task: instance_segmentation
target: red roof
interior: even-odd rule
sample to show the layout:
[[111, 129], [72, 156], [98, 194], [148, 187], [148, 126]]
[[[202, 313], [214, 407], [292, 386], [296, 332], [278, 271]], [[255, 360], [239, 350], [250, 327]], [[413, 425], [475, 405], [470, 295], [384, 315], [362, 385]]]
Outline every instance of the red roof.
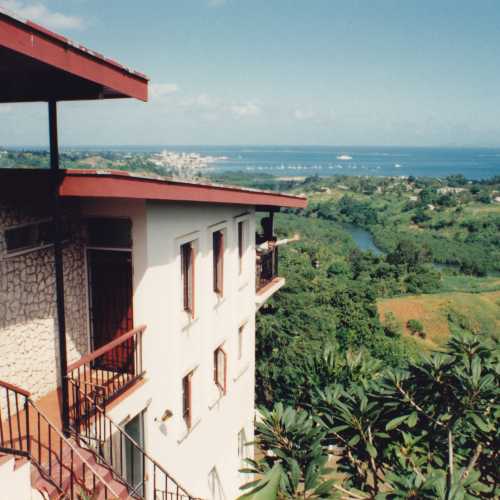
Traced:
[[[149, 177], [121, 171], [89, 170], [61, 170], [61, 179], [59, 193], [62, 198], [88, 198], [133, 199], [207, 203], [216, 204], [246, 205], [264, 208], [306, 208], [307, 198], [283, 193], [216, 184], [195, 182], [161, 177]], [[41, 169], [2, 169], [0, 173], [0, 198], [29, 200], [50, 193], [50, 171]]]
[[147, 100], [147, 77], [66, 38], [30, 21], [22, 19], [0, 8], [0, 102], [24, 102], [58, 100], [100, 99], [130, 97]]

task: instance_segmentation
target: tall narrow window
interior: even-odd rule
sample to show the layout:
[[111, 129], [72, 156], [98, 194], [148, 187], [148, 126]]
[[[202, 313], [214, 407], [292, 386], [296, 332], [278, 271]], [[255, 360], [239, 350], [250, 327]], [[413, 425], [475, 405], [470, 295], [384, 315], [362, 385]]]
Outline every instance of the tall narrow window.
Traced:
[[238, 330], [238, 360], [241, 360], [242, 356], [243, 356], [244, 340], [245, 325], [241, 325]]
[[239, 274], [242, 274], [244, 266], [243, 267], [244, 253], [244, 233], [245, 223], [244, 221], [240, 221], [239, 223], [238, 221], [238, 248], [239, 270]]
[[192, 380], [193, 372], [189, 372], [182, 380], [183, 402], [183, 417], [185, 422], [188, 429], [190, 429], [192, 425]]
[[240, 462], [241, 466], [245, 466], [245, 460], [247, 457], [247, 447], [246, 449], [247, 442], [245, 430], [243, 427], [238, 433], [238, 455], [240, 459]]
[[[238, 433], [238, 455], [240, 462], [240, 467], [241, 469], [249, 467], [247, 463], [246, 464], [246, 459], [249, 458], [249, 450], [247, 445], [247, 441], [245, 429], [243, 427]], [[244, 473], [240, 473], [240, 479], [248, 481], [248, 475]]]
[[185, 311], [191, 313], [192, 317], [194, 317], [194, 310], [195, 312], [194, 303], [194, 262], [195, 252], [192, 241], [181, 245], [181, 267], [182, 277], [183, 299], [183, 307]]
[[220, 347], [214, 351], [214, 382], [225, 395], [227, 388], [226, 384], [227, 378], [227, 357], [225, 351]]
[[220, 295], [224, 294], [223, 293], [223, 275], [224, 253], [224, 235], [222, 231], [217, 231], [213, 233], [213, 290]]

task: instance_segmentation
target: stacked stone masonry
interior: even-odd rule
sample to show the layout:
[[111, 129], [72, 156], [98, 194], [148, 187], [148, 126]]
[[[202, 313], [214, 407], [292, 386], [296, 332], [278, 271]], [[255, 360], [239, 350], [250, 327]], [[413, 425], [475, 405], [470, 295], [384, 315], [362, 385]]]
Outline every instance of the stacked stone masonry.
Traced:
[[[4, 235], [7, 228], [48, 218], [47, 208], [42, 206], [17, 206], [0, 204], [0, 379], [19, 386], [31, 392], [35, 400], [56, 388], [58, 384], [58, 335], [57, 330], [54, 255], [53, 246], [15, 255], [8, 255]], [[83, 240], [76, 207], [67, 206], [64, 212], [72, 222], [70, 240], [64, 244], [63, 256], [68, 363], [77, 360], [88, 351], [87, 289]]]

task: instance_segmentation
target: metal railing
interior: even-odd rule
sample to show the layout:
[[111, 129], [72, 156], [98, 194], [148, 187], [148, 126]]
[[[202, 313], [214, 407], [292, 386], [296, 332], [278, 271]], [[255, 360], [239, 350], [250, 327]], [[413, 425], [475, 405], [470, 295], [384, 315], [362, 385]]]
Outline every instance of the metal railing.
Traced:
[[61, 433], [31, 400], [28, 392], [0, 380], [0, 451], [11, 454], [24, 456], [30, 459], [38, 469], [42, 477], [53, 485], [66, 498], [70, 500], [77, 500], [98, 490], [106, 500], [120, 497], [94, 468], [73, 443]]
[[141, 499], [148, 498], [156, 500], [200, 500], [190, 494], [175, 480], [127, 433], [123, 427], [115, 423], [106, 413], [105, 407], [99, 400], [100, 395], [96, 392], [91, 396], [80, 389], [75, 381], [70, 379], [70, 391], [74, 399], [81, 399], [70, 411], [70, 419], [71, 431], [79, 443], [94, 451], [104, 465], [112, 469], [119, 480], [127, 485], [130, 496]]
[[278, 276], [278, 246], [273, 246], [269, 250], [261, 251], [257, 251], [256, 266], [256, 291], [258, 292], [275, 278]]
[[29, 457], [30, 451], [29, 412], [29, 398], [30, 394], [22, 389], [6, 382], [0, 381], [0, 451], [10, 454]]
[[[147, 326], [140, 326], [97, 349], [68, 366], [67, 375], [68, 379], [75, 381], [79, 387], [85, 387], [84, 392], [92, 398], [92, 393], [97, 391], [103, 399], [102, 404], [106, 403], [115, 398], [123, 392], [144, 374], [142, 359], [142, 336]], [[75, 403], [70, 400], [70, 408]]]

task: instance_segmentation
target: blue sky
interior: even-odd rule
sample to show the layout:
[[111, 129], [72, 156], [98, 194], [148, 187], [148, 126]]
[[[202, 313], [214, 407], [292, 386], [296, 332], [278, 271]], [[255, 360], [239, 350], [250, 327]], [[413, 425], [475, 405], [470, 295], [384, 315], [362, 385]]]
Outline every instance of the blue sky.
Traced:
[[[131, 101], [63, 103], [60, 107], [61, 144], [205, 144], [445, 145], [500, 146], [500, 6], [498, 0], [144, 0], [0, 0], [0, 4], [147, 74], [151, 79], [151, 99], [147, 104]], [[42, 145], [47, 143], [46, 108], [43, 104], [26, 105], [0, 105], [0, 144]]]

